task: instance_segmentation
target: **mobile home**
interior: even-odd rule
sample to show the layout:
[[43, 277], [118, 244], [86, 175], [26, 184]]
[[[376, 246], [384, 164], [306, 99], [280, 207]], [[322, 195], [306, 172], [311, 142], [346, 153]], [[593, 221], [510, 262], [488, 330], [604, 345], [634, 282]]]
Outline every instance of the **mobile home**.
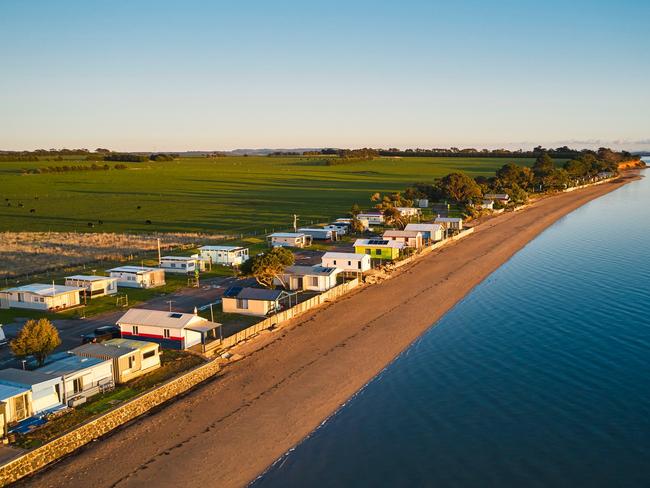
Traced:
[[118, 286], [124, 287], [148, 289], [165, 285], [165, 273], [164, 269], [139, 266], [123, 266], [108, 270], [111, 277], [116, 278]]
[[60, 376], [43, 373], [39, 371], [34, 371], [9, 368], [0, 370], [0, 385], [5, 385], [23, 388], [30, 390], [31, 396], [32, 413], [36, 415], [58, 409], [62, 407], [62, 380]]
[[71, 354], [66, 357], [54, 361], [36, 370], [41, 373], [59, 376], [62, 381], [62, 404], [69, 406], [75, 406], [85, 402], [89, 398], [95, 395], [112, 389], [114, 385], [112, 362], [104, 359], [81, 357]]
[[366, 212], [358, 213], [357, 218], [359, 219], [363, 219], [367, 221], [369, 225], [380, 225], [384, 223], [384, 216], [382, 212], [378, 211], [370, 211]]
[[275, 233], [266, 237], [271, 247], [290, 247], [303, 248], [312, 244], [312, 237], [304, 233], [299, 233]]
[[422, 233], [424, 241], [428, 243], [432, 243], [440, 241], [444, 239], [444, 232], [443, 228], [440, 224], [430, 223], [408, 223], [404, 230], [411, 231], [418, 231]]
[[108, 360], [112, 361], [114, 380], [116, 384], [121, 384], [154, 370], [160, 367], [160, 345], [154, 342], [125, 339], [113, 339], [99, 343], [88, 343], [71, 350], [71, 353], [81, 357], [90, 357]]
[[435, 219], [435, 223], [441, 225], [445, 231], [446, 234], [453, 233], [463, 230], [463, 222], [462, 218], [439, 217]]
[[367, 254], [348, 253], [338, 252], [326, 252], [321, 259], [321, 265], [324, 267], [334, 267], [346, 272], [362, 273], [371, 270], [371, 257]]
[[297, 231], [309, 236], [314, 240], [336, 240], [336, 232], [331, 229], [321, 228], [301, 228]]
[[16, 386], [0, 384], [0, 437], [5, 438], [10, 424], [24, 420], [33, 415], [31, 391], [27, 388], [22, 386]]
[[248, 248], [237, 246], [203, 246], [199, 248], [199, 254], [202, 259], [207, 260], [213, 264], [229, 266], [240, 266], [241, 264], [249, 259], [249, 252]]
[[0, 291], [0, 305], [4, 308], [20, 308], [42, 310], [61, 310], [81, 305], [81, 300], [80, 296], [84, 289], [76, 286], [67, 286], [48, 284], [31, 284]]
[[113, 295], [117, 293], [117, 278], [114, 278], [105, 276], [83, 275], [73, 275], [65, 278], [65, 285], [73, 287], [81, 287], [85, 296], [90, 298], [104, 296]]
[[185, 256], [161, 256], [159, 267], [166, 272], [181, 274], [193, 274], [198, 271], [205, 271], [206, 267], [205, 261], [196, 256], [191, 257]]
[[417, 249], [421, 248], [423, 245], [423, 240], [422, 233], [418, 231], [410, 230], [389, 230], [384, 232], [383, 238], [389, 240], [404, 243], [405, 247], [409, 247]]
[[326, 291], [336, 286], [337, 280], [337, 276], [342, 270], [335, 267], [324, 267], [319, 265], [313, 266], [297, 266], [288, 266], [284, 271], [280, 279], [276, 278], [276, 284], [283, 286], [292, 291], [317, 291], [321, 292]]

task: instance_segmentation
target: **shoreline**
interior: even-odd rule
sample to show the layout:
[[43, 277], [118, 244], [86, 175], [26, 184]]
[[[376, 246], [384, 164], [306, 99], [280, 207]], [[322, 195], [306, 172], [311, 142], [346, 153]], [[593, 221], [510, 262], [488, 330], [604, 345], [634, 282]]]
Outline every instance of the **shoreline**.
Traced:
[[613, 182], [540, 199], [522, 211], [505, 213], [480, 223], [472, 235], [434, 251], [404, 266], [389, 279], [375, 285], [362, 287], [336, 301], [305, 314], [277, 330], [234, 348], [243, 358], [229, 365], [213, 380], [177, 401], [116, 431], [102, 441], [91, 444], [42, 472], [19, 483], [55, 487], [84, 482], [98, 486], [200, 486], [242, 486], [254, 480], [326, 421], [475, 287], [549, 226], [577, 208], [637, 178], [627, 173]]

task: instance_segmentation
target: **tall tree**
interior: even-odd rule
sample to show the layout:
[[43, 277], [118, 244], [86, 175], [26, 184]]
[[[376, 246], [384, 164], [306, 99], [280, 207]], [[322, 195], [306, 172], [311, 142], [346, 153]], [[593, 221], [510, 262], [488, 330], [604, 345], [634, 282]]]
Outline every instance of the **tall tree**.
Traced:
[[256, 255], [243, 263], [240, 269], [243, 274], [254, 277], [259, 284], [267, 288], [272, 289], [276, 278], [282, 282], [282, 276], [285, 267], [293, 265], [295, 261], [295, 257], [291, 251], [283, 247], [277, 247], [267, 252]]
[[10, 347], [14, 355], [18, 357], [24, 357], [32, 355], [37, 359], [39, 366], [42, 366], [48, 355], [57, 347], [62, 343], [57, 330], [48, 319], [43, 318], [36, 320], [28, 320], [18, 334], [17, 337], [10, 342]]
[[474, 179], [473, 179], [464, 173], [457, 172], [455, 173], [451, 173], [442, 178], [440, 182], [440, 185], [446, 197], [451, 200], [460, 203], [468, 203], [480, 199], [482, 195], [481, 189]]

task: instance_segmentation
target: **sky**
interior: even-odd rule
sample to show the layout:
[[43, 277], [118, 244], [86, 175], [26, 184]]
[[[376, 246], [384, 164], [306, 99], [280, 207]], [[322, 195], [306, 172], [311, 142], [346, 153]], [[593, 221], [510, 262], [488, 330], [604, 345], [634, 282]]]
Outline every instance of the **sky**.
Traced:
[[568, 146], [650, 150], [650, 2], [646, 0], [503, 0], [285, 1], [109, 0], [1, 0], [0, 11], [0, 150], [102, 147], [120, 151], [172, 151], [250, 148], [339, 147], [497, 147], [520, 148]]

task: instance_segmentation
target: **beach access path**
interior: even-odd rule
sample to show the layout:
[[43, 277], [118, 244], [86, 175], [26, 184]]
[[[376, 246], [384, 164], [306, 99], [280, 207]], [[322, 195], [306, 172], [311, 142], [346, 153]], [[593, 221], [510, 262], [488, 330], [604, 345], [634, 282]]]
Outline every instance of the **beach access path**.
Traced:
[[504, 213], [481, 224], [472, 235], [423, 257], [399, 270], [393, 277], [376, 285], [363, 287], [339, 300], [306, 314], [278, 330], [241, 345], [235, 350], [244, 358], [225, 367], [217, 377], [181, 399], [116, 431], [106, 438], [91, 444], [40, 473], [18, 484], [44, 487], [91, 486], [95, 488], [109, 487], [244, 486], [317, 427], [478, 284], [542, 231], [569, 212], [631, 180], [633, 175], [600, 185], [544, 198], [522, 211]]

